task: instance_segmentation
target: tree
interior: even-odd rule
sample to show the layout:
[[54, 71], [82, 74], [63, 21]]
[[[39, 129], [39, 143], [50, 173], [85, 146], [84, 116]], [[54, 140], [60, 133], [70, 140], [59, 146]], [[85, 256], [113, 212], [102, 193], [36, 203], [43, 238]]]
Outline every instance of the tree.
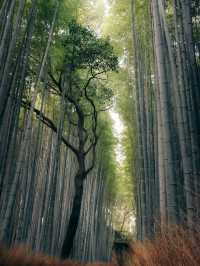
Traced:
[[[69, 256], [73, 245], [73, 240], [75, 236], [79, 220], [83, 193], [83, 184], [88, 175], [94, 167], [95, 163], [95, 159], [96, 147], [98, 139], [97, 131], [98, 123], [98, 113], [101, 108], [105, 108], [105, 106], [102, 107], [102, 103], [109, 103], [110, 99], [112, 95], [111, 91], [101, 84], [100, 85], [96, 82], [104, 77], [107, 72], [111, 70], [114, 71], [117, 67], [117, 58], [114, 54], [111, 46], [108, 41], [96, 37], [88, 30], [78, 25], [73, 21], [69, 26], [69, 34], [64, 41], [64, 46], [66, 50], [66, 55], [63, 64], [63, 68], [60, 72], [55, 69], [56, 77], [53, 75], [51, 69], [49, 74], [54, 85], [56, 86], [58, 94], [62, 96], [71, 109], [71, 110], [75, 110], [75, 117], [68, 116], [70, 124], [75, 127], [78, 143], [76, 147], [73, 144], [66, 142], [66, 145], [73, 151], [76, 156], [78, 164], [78, 168], [75, 178], [75, 193], [73, 201], [71, 214], [68, 225], [65, 239], [63, 245], [61, 256], [65, 258]], [[86, 161], [90, 151], [92, 154], [91, 163], [88, 167]]]

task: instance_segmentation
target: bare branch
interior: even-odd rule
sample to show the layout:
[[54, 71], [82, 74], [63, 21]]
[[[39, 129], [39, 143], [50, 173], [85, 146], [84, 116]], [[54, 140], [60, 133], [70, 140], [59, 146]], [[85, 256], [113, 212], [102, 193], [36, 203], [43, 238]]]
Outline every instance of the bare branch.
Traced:
[[[58, 130], [56, 126], [52, 120], [44, 115], [41, 111], [33, 107], [32, 108], [33, 112], [35, 113], [37, 118], [43, 123], [50, 128], [56, 133], [58, 132]], [[63, 135], [61, 138], [61, 139], [64, 144], [71, 150], [73, 151], [76, 156], [78, 156], [78, 149], [71, 144]], [[29, 110], [31, 109], [31, 105], [30, 103], [23, 100], [22, 100], [21, 104], [23, 105], [21, 106]]]

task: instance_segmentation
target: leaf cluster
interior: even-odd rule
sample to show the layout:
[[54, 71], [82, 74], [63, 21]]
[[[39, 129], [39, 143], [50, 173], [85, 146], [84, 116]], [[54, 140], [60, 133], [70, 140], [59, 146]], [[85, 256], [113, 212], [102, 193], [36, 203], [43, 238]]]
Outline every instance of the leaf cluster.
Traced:
[[66, 51], [65, 56], [65, 64], [70, 64], [72, 71], [76, 69], [83, 69], [90, 68], [93, 74], [97, 71], [104, 71], [117, 70], [118, 60], [113, 51], [113, 47], [110, 44], [108, 39], [103, 39], [96, 36], [94, 32], [80, 25], [74, 20], [69, 24], [66, 36], [63, 41], [63, 45]]

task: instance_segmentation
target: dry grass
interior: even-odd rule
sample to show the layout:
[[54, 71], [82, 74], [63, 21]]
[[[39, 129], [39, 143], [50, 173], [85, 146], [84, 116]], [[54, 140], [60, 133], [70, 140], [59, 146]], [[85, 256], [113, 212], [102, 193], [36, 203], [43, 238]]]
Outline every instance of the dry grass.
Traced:
[[[130, 245], [129, 251], [123, 254], [123, 259], [120, 261], [122, 262], [120, 266], [200, 266], [200, 232], [193, 235], [179, 229], [175, 229], [168, 233], [158, 237], [153, 241], [146, 241], [145, 243], [141, 243], [137, 242]], [[49, 257], [42, 254], [33, 254], [31, 250], [26, 247], [21, 246], [12, 249], [8, 251], [2, 247], [0, 247], [0, 266], [118, 266], [116, 262], [115, 256], [113, 256], [113, 261], [109, 264], [100, 263], [86, 264], [82, 264], [78, 262], [68, 260], [64, 261], [61, 261], [55, 258]]]
[[85, 264], [78, 262], [70, 260], [61, 261], [61, 260], [39, 253], [35, 254], [28, 248], [24, 246], [20, 246], [12, 248], [13, 249], [8, 250], [1, 245], [0, 246], [0, 266], [118, 266], [114, 263], [110, 264], [101, 263], [97, 263], [89, 264], [90, 263]]
[[129, 254], [131, 261], [130, 265], [137, 266], [196, 266], [200, 266], [200, 232], [193, 235], [193, 236], [189, 233], [181, 229], [175, 228], [168, 233], [164, 233], [156, 238], [156, 240], [152, 241], [147, 241], [144, 243], [138, 243], [132, 244], [130, 254]]

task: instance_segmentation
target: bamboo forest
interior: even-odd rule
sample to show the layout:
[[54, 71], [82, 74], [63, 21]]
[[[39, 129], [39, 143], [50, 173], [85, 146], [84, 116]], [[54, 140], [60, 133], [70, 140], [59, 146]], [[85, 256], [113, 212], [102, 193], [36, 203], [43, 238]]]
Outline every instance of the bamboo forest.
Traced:
[[143, 266], [200, 266], [200, 4], [199, 0], [0, 0], [0, 265], [5, 266], [85, 266]]

